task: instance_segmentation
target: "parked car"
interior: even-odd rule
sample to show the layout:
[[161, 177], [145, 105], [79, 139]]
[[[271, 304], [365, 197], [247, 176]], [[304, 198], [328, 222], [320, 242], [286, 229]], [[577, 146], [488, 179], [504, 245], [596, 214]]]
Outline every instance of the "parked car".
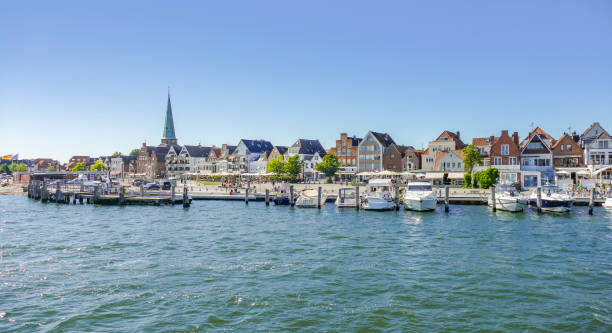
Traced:
[[144, 186], [144, 188], [147, 190], [160, 190], [160, 188], [159, 184], [153, 183], [149, 183]]
[[170, 181], [162, 181], [164, 182], [160, 182], [161, 186], [161, 189], [164, 190], [170, 190], [172, 185]]
[[144, 184], [144, 180], [142, 179], [135, 179], [132, 184], [134, 186], [139, 186]]

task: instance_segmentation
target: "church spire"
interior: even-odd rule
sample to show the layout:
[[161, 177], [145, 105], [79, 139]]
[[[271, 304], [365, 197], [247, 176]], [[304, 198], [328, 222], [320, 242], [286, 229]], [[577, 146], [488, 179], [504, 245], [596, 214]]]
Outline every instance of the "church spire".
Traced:
[[167, 104], [165, 121], [162, 139], [161, 140], [162, 145], [170, 145], [177, 144], [177, 138], [176, 140], [174, 125], [172, 111], [169, 88], [168, 90], [168, 97]]

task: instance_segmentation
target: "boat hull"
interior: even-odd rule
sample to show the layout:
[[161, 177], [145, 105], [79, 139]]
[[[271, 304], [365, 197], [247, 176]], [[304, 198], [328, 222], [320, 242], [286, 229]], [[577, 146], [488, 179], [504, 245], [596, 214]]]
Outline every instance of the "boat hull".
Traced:
[[612, 209], [612, 198], [607, 198], [603, 205], [602, 206], [607, 209]]
[[338, 199], [335, 201], [335, 205], [340, 208], [354, 208], [358, 205], [357, 204], [355, 199], [344, 199], [341, 203]]
[[404, 207], [406, 210], [421, 211], [431, 211], [436, 209], [437, 207], [437, 199], [408, 199], [404, 198]]
[[[572, 200], [553, 200], [541, 198], [542, 205], [541, 209], [543, 212], [564, 213], [570, 212], [572, 208], [574, 201]], [[537, 199], [530, 199], [529, 205], [537, 209]]]
[[391, 210], [395, 210], [396, 206], [394, 205], [396, 204], [391, 201], [389, 201], [377, 198], [368, 198], [363, 202], [362, 207], [363, 210], [382, 211]]
[[277, 197], [276, 199], [275, 197], [273, 201], [275, 205], [290, 205], [290, 202], [289, 197]]
[[[496, 209], [499, 210], [513, 212], [520, 212], [524, 210], [524, 205], [521, 201], [520, 199], [510, 199], [496, 198]], [[490, 198], [488, 204], [492, 208], [492, 204]]]

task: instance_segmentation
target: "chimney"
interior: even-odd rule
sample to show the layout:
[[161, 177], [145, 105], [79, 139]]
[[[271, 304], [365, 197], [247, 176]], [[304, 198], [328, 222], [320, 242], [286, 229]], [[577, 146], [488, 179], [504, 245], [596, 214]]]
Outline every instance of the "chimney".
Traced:
[[514, 132], [512, 136], [513, 140], [517, 147], [518, 145], [519, 147], [519, 139], [518, 132]]
[[456, 134], [457, 138], [460, 139], [460, 131], [457, 131]]
[[494, 136], [490, 136], [489, 139], [489, 144], [493, 144], [493, 143], [495, 139], [495, 137]]

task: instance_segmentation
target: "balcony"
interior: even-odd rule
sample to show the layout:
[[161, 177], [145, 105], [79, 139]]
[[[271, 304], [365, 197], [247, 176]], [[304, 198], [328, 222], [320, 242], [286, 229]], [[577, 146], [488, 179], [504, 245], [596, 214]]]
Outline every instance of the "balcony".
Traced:
[[517, 171], [517, 172], [521, 170], [521, 166], [517, 164], [515, 165], [490, 165], [491, 168], [495, 168], [501, 171]]
[[543, 166], [527, 165], [523, 165], [519, 167], [521, 171], [532, 171], [545, 172], [549, 172], [554, 171], [554, 166]]

